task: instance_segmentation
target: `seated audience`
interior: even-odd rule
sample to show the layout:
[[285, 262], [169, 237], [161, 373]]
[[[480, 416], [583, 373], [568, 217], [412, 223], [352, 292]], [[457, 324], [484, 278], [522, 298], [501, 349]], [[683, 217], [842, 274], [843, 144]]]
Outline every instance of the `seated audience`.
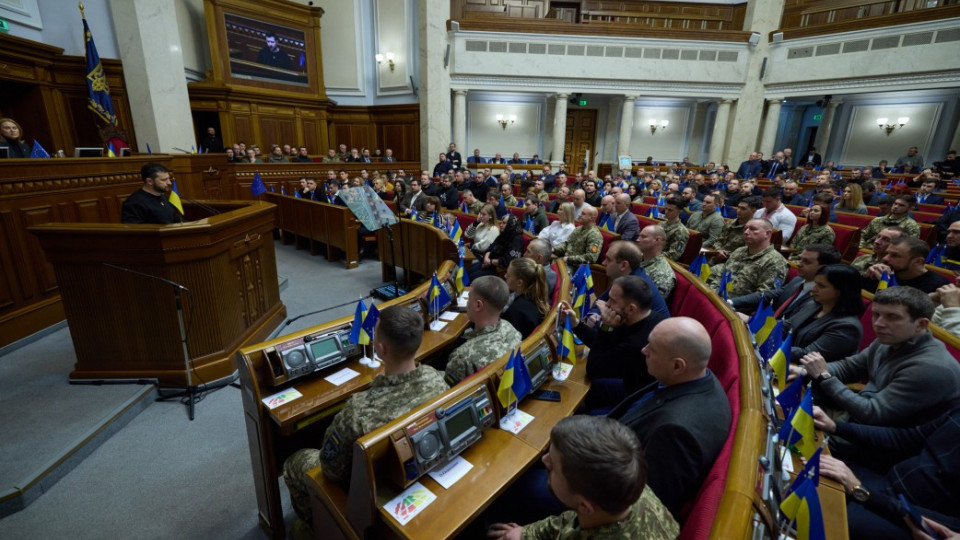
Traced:
[[[651, 290], [651, 309], [665, 318], [670, 316], [669, 309], [655, 282], [650, 277], [642, 267], [643, 255], [636, 243], [623, 240], [619, 240], [611, 243], [602, 262], [608, 281], [611, 282], [620, 276], [631, 275], [639, 277], [646, 280]], [[598, 306], [594, 305], [588, 312], [585, 323], [592, 326], [599, 322], [601, 318]], [[610, 287], [598, 296], [597, 299], [606, 301], [609, 297]]]
[[245, 156], [242, 160], [243, 163], [262, 163], [262, 160], [257, 157], [256, 149], [252, 148], [247, 148], [245, 152]]
[[648, 225], [642, 229], [638, 238], [637, 245], [641, 251], [643, 259], [640, 266], [653, 281], [664, 298], [668, 298], [673, 290], [676, 282], [676, 277], [672, 268], [663, 254], [663, 250], [666, 240], [666, 236], [661, 225]]
[[[804, 367], [790, 366], [791, 375], [805, 375], [814, 381], [815, 399], [835, 420], [848, 420], [869, 425], [914, 426], [934, 419], [944, 411], [960, 405], [960, 365], [949, 353], [942, 342], [933, 337], [927, 328], [934, 311], [933, 303], [927, 295], [912, 287], [892, 287], [877, 292], [872, 303], [873, 323], [876, 340], [860, 352], [836, 362], [827, 363], [821, 353], [813, 352], [800, 359]], [[866, 380], [865, 387], [858, 393], [845, 385]], [[831, 439], [831, 450], [836, 445]]]
[[791, 355], [792, 362], [799, 362], [800, 358], [812, 352], [818, 352], [829, 362], [842, 359], [857, 352], [863, 332], [860, 320], [864, 307], [859, 288], [861, 278], [858, 272], [852, 267], [842, 264], [832, 264], [819, 268], [814, 279], [814, 284], [810, 294], [813, 301], [785, 319], [784, 332], [793, 332]]
[[308, 153], [308, 149], [304, 146], [300, 146], [297, 155], [290, 161], [297, 162], [313, 162], [313, 160]]
[[773, 308], [775, 317], [788, 319], [806, 305], [814, 303], [810, 293], [814, 286], [814, 278], [821, 267], [841, 263], [841, 256], [833, 246], [828, 244], [813, 244], [803, 249], [797, 262], [797, 276], [779, 288], [770, 289], [760, 292], [752, 292], [746, 295], [731, 298], [727, 301], [738, 313], [741, 319], [748, 323], [750, 318], [748, 314], [758, 309], [761, 301]]
[[712, 243], [703, 245], [707, 248], [717, 250], [717, 255], [710, 261], [725, 261], [731, 252], [744, 245], [744, 231], [747, 224], [755, 213], [762, 206], [760, 197], [747, 197], [736, 203], [737, 217], [727, 222]]
[[539, 238], [549, 243], [551, 248], [555, 248], [565, 243], [575, 228], [574, 205], [570, 202], [566, 202], [561, 205], [558, 212], [559, 219], [551, 223], [539, 232]]
[[557, 198], [554, 200], [549, 202], [547, 206], [547, 211], [550, 213], [558, 213], [561, 205], [566, 202], [572, 202], [570, 188], [567, 186], [561, 186], [557, 192]]
[[385, 371], [373, 380], [367, 390], [353, 394], [326, 430], [319, 449], [307, 448], [297, 451], [284, 462], [283, 477], [290, 491], [292, 504], [298, 519], [293, 529], [312, 534], [313, 521], [306, 472], [320, 465], [325, 477], [349, 490], [354, 443], [357, 439], [408, 412], [422, 403], [446, 391], [448, 387], [440, 373], [430, 366], [417, 363], [416, 354], [423, 337], [423, 322], [419, 313], [402, 306], [391, 306], [383, 309], [374, 331], [373, 346], [376, 354], [383, 362]]
[[576, 221], [581, 225], [572, 231], [565, 242], [554, 248], [554, 254], [564, 260], [568, 266], [575, 267], [581, 264], [591, 264], [597, 262], [603, 243], [603, 238], [596, 224], [598, 210], [586, 204]]
[[[604, 418], [585, 416], [575, 416], [561, 419], [551, 430], [548, 452], [541, 458], [546, 470], [534, 469], [530, 474], [539, 480], [540, 492], [547, 486], [555, 499], [552, 503], [571, 509], [524, 526], [513, 523], [494, 523], [489, 529], [487, 537], [509, 540], [548, 538], [641, 538], [653, 540], [673, 539], [679, 535], [679, 526], [652, 489], [646, 485], [648, 467], [642, 446], [636, 435], [617, 422]], [[529, 510], [528, 498], [523, 503], [508, 506]]]
[[783, 243], [787, 243], [791, 238], [797, 223], [796, 215], [782, 204], [780, 191], [774, 187], [763, 192], [762, 199], [763, 208], [754, 213], [754, 219], [766, 219], [772, 224], [773, 228], [779, 229], [782, 233]]
[[916, 237], [920, 237], [920, 228], [916, 221], [909, 217], [908, 213], [913, 206], [915, 199], [910, 195], [899, 195], [894, 200], [889, 214], [876, 217], [862, 230], [861, 235], [860, 248], [866, 248], [870, 246], [877, 235], [882, 230], [890, 226], [897, 226], [904, 230], [905, 234], [909, 236]]
[[501, 198], [505, 206], [510, 207], [517, 207], [517, 200], [513, 193], [513, 189], [512, 184], [508, 183], [501, 183], [499, 187], [500, 198]]
[[650, 331], [666, 317], [651, 310], [652, 293], [647, 281], [638, 276], [620, 276], [612, 281], [607, 299], [596, 301], [601, 324], [584, 324], [579, 318], [575, 309], [565, 302], [563, 307], [575, 335], [590, 349], [586, 371], [591, 381], [591, 387], [586, 400], [588, 409], [611, 407], [628, 395], [651, 383], [653, 379], [636, 353], [646, 346]]
[[505, 279], [510, 291], [510, 300], [501, 317], [510, 323], [521, 335], [521, 339], [526, 339], [540, 324], [550, 309], [550, 292], [547, 286], [545, 272], [543, 266], [530, 259], [521, 257], [511, 260], [505, 274]]
[[537, 236], [549, 225], [549, 222], [544, 209], [539, 199], [536, 194], [530, 193], [525, 198], [523, 229]]
[[[942, 409], [937, 417], [916, 427], [906, 428], [871, 426], [833, 420], [818, 407], [814, 407], [814, 423], [816, 428], [849, 441], [856, 451], [842, 461], [832, 456], [821, 455], [820, 474], [841, 483], [848, 496], [846, 508], [848, 530], [852, 539], [909, 538], [911, 528], [907, 526], [899, 497], [903, 496], [926, 520], [933, 519], [956, 530], [960, 528], [960, 487], [956, 481], [960, 474], [960, 460], [957, 456], [957, 442], [960, 438], [960, 407]], [[938, 529], [952, 539], [958, 536], [941, 525]], [[931, 538], [926, 535], [919, 536], [915, 527], [913, 538]], [[865, 455], [875, 459], [861, 459]]]
[[[483, 207], [483, 203], [477, 199], [472, 191], [467, 189], [462, 192], [462, 205], [465, 205], [467, 213], [477, 215]], [[465, 209], [461, 206], [460, 210], [462, 211]]]
[[865, 279], [867, 276], [867, 270], [874, 265], [882, 263], [891, 241], [904, 235], [904, 231], [900, 227], [894, 226], [883, 228], [873, 241], [873, 252], [860, 255], [850, 264], [859, 271]]
[[546, 279], [547, 289], [551, 302], [557, 283], [557, 272], [551, 267], [552, 255], [552, 249], [546, 241], [536, 238], [529, 241], [525, 252], [524, 257], [532, 260], [543, 267]]
[[711, 337], [701, 323], [688, 317], [673, 317], [658, 324], [649, 335], [649, 344], [643, 349], [648, 373], [656, 379], [656, 385], [638, 391], [621, 402], [609, 415], [635, 431], [645, 450], [649, 465], [648, 484], [676, 518], [684, 506], [694, 498], [722, 447], [731, 428], [731, 408], [721, 384], [707, 367], [712, 351]]
[[926, 269], [925, 262], [930, 250], [929, 245], [915, 237], [903, 236], [891, 240], [881, 263], [869, 267], [863, 273], [865, 280], [862, 287], [870, 291], [875, 291], [884, 272], [891, 276], [896, 278], [897, 285], [916, 288], [926, 293], [932, 293], [942, 286], [947, 284], [951, 281], [942, 275]]
[[689, 238], [690, 232], [681, 221], [680, 216], [684, 206], [684, 202], [678, 197], [668, 197], [663, 207], [665, 221], [661, 226], [666, 236], [663, 253], [666, 258], [677, 261], [683, 253]]
[[785, 278], [788, 266], [787, 262], [771, 243], [773, 225], [765, 219], [751, 219], [747, 224], [744, 231], [744, 246], [736, 249], [725, 262], [711, 267], [711, 275], [706, 283], [715, 290], [719, 285], [723, 273], [728, 270], [731, 274], [728, 291], [729, 296], [742, 296], [748, 293], [776, 288], [774, 283]]
[[289, 159], [283, 154], [282, 147], [278, 145], [274, 144], [271, 149], [271, 152], [268, 157], [267, 162], [270, 163], [289, 163]]
[[399, 201], [399, 207], [401, 215], [409, 217], [416, 212], [422, 211], [425, 205], [428, 195], [423, 192], [421, 188], [421, 183], [419, 179], [415, 178], [411, 178], [409, 184], [409, 189]]
[[427, 196], [423, 209], [416, 214], [416, 221], [421, 223], [432, 224], [434, 223], [435, 218], [440, 210], [440, 199], [434, 196]]
[[788, 181], [783, 184], [781, 202], [786, 205], [806, 206], [808, 202], [805, 196], [801, 193], [799, 193], [799, 185], [794, 181]]
[[921, 204], [938, 205], [942, 205], [946, 203], [943, 197], [935, 193], [938, 183], [937, 178], [930, 178], [923, 181], [917, 193], [916, 198], [917, 203]]
[[499, 233], [482, 257], [477, 259], [468, 269], [468, 273], [471, 282], [483, 275], [498, 276], [498, 270], [506, 269], [512, 259], [522, 256], [523, 250], [523, 242], [522, 229], [516, 216], [511, 213], [504, 216], [499, 222]]
[[337, 182], [329, 182], [327, 185], [327, 192], [325, 196], [318, 194], [315, 196], [320, 197], [325, 197], [321, 199], [316, 199], [331, 204], [341, 206], [347, 206], [339, 196], [340, 186]]
[[718, 204], [719, 195], [708, 194], [703, 197], [700, 209], [692, 213], [688, 219], [687, 224], [688, 229], [698, 231], [702, 236], [704, 245], [711, 242], [718, 237], [724, 226], [724, 221], [722, 216], [718, 210], [718, 206], [722, 206], [722, 199], [720, 199]]
[[834, 207], [835, 212], [853, 213], [863, 215], [867, 215], [868, 213], [866, 204], [864, 203], [862, 190], [860, 185], [851, 182], [844, 186], [840, 200]]
[[465, 342], [451, 352], [445, 370], [447, 383], [452, 386], [488, 365], [507, 353], [517, 348], [521, 341], [520, 333], [508, 322], [501, 318], [501, 313], [510, 298], [507, 284], [501, 278], [494, 276], [482, 276], [471, 282], [466, 309], [467, 316], [472, 326], [466, 330], [462, 338]]
[[490, 246], [500, 233], [499, 224], [496, 219], [496, 213], [493, 206], [487, 204], [482, 207], [478, 214], [477, 220], [467, 228], [464, 234], [467, 238], [472, 240], [471, 249], [476, 258], [482, 260]]
[[820, 205], [814, 204], [808, 210], [806, 218], [806, 222], [797, 232], [789, 243], [789, 247], [795, 251], [789, 257], [791, 261], [796, 261], [804, 248], [809, 245], [818, 244], [824, 244], [833, 245], [835, 238], [835, 233], [828, 223], [829, 213], [823, 209]]

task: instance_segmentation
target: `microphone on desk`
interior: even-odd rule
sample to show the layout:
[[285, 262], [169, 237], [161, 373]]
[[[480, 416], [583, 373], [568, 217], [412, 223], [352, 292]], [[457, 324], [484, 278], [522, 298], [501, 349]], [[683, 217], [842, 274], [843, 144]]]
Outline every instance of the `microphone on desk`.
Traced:
[[189, 289], [178, 283], [168, 279], [158, 276], [129, 268], [124, 267], [109, 263], [104, 262], [102, 265], [107, 267], [156, 280], [166, 283], [177, 289], [184, 291], [189, 292]]
[[183, 195], [180, 195], [180, 198], [209, 212], [213, 215], [217, 215], [221, 213], [220, 211], [213, 207]]
[[189, 154], [192, 152], [190, 152], [178, 147], [173, 147], [173, 149], [184, 153], [185, 154]]

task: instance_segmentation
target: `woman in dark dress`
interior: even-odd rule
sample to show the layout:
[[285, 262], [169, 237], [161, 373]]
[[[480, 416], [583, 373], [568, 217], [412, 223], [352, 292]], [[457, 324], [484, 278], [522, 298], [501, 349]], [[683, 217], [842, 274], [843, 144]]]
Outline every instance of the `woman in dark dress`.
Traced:
[[20, 125], [14, 120], [10, 118], [0, 118], [0, 148], [7, 148], [8, 158], [29, 158], [31, 153], [31, 149], [24, 141]]
[[524, 340], [529, 336], [543, 320], [550, 308], [545, 273], [543, 266], [527, 258], [517, 258], [510, 262], [505, 275], [507, 284], [510, 291], [512, 300], [502, 313], [502, 318], [510, 323], [521, 335]]
[[523, 250], [523, 242], [522, 229], [519, 221], [514, 214], [508, 213], [500, 221], [500, 233], [490, 246], [482, 260], [478, 260], [469, 268], [468, 273], [471, 281], [484, 275], [498, 276], [498, 269], [506, 269], [512, 260], [522, 256]]
[[840, 360], [857, 352], [862, 338], [862, 327], [859, 319], [864, 309], [860, 288], [860, 275], [852, 266], [841, 264], [822, 266], [815, 275], [813, 288], [810, 294], [814, 301], [800, 310], [785, 322], [793, 334], [791, 355], [792, 361], [797, 362], [805, 355], [811, 352], [820, 352], [828, 362]]

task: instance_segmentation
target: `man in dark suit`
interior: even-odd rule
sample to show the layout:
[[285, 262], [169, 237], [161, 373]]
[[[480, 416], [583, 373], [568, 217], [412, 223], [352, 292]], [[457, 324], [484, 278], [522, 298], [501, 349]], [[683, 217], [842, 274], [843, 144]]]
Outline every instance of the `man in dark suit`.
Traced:
[[475, 149], [472, 156], [468, 157], [467, 162], [471, 164], [482, 164], [487, 162], [483, 157], [481, 157], [479, 149]]
[[620, 235], [622, 240], [629, 241], [635, 241], [639, 235], [639, 222], [637, 217], [631, 213], [631, 200], [629, 194], [623, 193], [616, 195], [614, 210], [615, 210], [614, 219], [615, 232]]
[[410, 186], [402, 201], [400, 201], [400, 210], [403, 215], [408, 216], [414, 212], [422, 211], [426, 202], [427, 195], [422, 192], [420, 179], [413, 177], [410, 181]]
[[658, 384], [640, 390], [619, 404], [609, 415], [635, 431], [646, 453], [649, 470], [648, 484], [674, 516], [679, 516], [684, 505], [694, 498], [727, 438], [731, 422], [731, 412], [729, 402], [719, 381], [707, 367], [712, 351], [711, 337], [701, 323], [689, 317], [672, 317], [659, 323], [650, 333], [647, 346], [643, 349], [648, 373], [656, 379]]
[[782, 174], [786, 172], [787, 168], [784, 162], [784, 156], [783, 152], [778, 152], [774, 154], [773, 158], [766, 162], [765, 173], [766, 178], [773, 179], [778, 174]]
[[747, 160], [742, 162], [737, 171], [737, 177], [741, 179], [746, 179], [755, 178], [762, 172], [762, 163], [757, 152], [752, 152]]
[[932, 178], [924, 180], [916, 194], [916, 199], [918, 204], [944, 205], [945, 201], [942, 196], [934, 193], [937, 187], [938, 181]]
[[745, 314], [755, 311], [759, 306], [762, 298], [765, 305], [771, 305], [778, 318], [791, 316], [806, 305], [813, 302], [809, 293], [813, 286], [813, 280], [818, 270], [823, 266], [841, 263], [841, 255], [832, 245], [824, 244], [815, 244], [805, 247], [801, 254], [797, 265], [798, 269], [798, 276], [786, 283], [783, 287], [762, 292], [757, 292], [729, 299], [728, 303], [737, 311], [741, 319], [748, 322], [749, 316]]
[[447, 160], [451, 162], [454, 170], [460, 170], [462, 167], [462, 157], [460, 153], [455, 149], [457, 148], [455, 143], [451, 142], [449, 145], [448, 150], [446, 154]]
[[808, 152], [803, 155], [798, 165], [809, 163], [813, 163], [815, 167], [816, 166], [820, 166], [822, 163], [822, 156], [817, 152], [815, 147], [811, 146], [808, 151]]

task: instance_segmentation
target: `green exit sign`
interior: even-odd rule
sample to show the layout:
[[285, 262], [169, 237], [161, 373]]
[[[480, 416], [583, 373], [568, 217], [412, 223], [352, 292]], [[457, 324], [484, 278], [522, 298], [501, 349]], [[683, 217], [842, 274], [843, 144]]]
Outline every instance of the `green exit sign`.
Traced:
[[813, 120], [816, 121], [821, 121], [822, 119], [822, 114], [816, 114], [813, 116]]
[[578, 105], [581, 106], [586, 106], [588, 102], [587, 101], [586, 99], [579, 99], [578, 101]]

